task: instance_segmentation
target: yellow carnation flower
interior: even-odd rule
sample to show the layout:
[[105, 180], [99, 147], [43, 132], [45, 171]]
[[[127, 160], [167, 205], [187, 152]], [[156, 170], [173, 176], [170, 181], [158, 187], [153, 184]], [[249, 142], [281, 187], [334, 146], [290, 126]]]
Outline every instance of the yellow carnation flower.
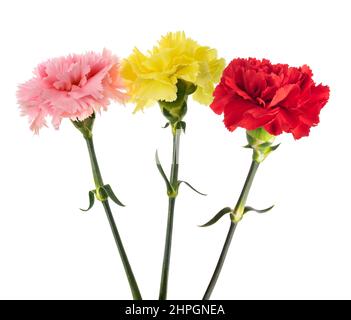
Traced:
[[177, 86], [178, 78], [194, 84], [197, 87], [193, 98], [202, 104], [209, 105], [213, 99], [212, 95], [214, 88], [214, 84], [218, 82], [225, 66], [225, 60], [217, 58], [217, 50], [200, 45], [192, 39], [186, 37], [184, 32], [177, 32], [175, 33], [169, 33], [161, 38], [157, 46], [146, 54], [141, 53], [136, 47], [130, 56], [122, 62], [121, 74], [123, 78], [132, 102], [136, 103], [135, 111], [138, 111], [159, 101], [172, 102], [177, 99]]

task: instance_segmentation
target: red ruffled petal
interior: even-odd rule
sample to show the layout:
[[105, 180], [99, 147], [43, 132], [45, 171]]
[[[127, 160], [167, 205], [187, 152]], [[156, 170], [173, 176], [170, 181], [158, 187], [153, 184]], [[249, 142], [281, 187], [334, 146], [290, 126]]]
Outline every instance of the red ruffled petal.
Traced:
[[248, 110], [252, 109], [257, 107], [253, 102], [239, 98], [234, 98], [225, 106], [224, 111], [224, 123], [228, 130], [232, 131], [234, 130], [239, 126], [240, 122], [244, 120], [245, 114]]
[[224, 106], [225, 106], [228, 100], [230, 95], [223, 84], [219, 84], [215, 89], [214, 94], [213, 92], [214, 98], [214, 99], [210, 106], [211, 109], [217, 114], [222, 114], [224, 110]]
[[307, 125], [303, 123], [300, 123], [297, 127], [290, 131], [293, 135], [295, 140], [299, 139], [305, 136], [308, 136], [310, 131], [310, 126]]
[[299, 90], [298, 86], [295, 84], [288, 84], [278, 89], [270, 104], [269, 105], [270, 109], [271, 108], [277, 105], [286, 99], [291, 95], [296, 95], [296, 91]]
[[235, 130], [238, 126], [249, 130], [253, 130], [262, 126], [270, 122], [275, 116], [278, 110], [273, 110], [265, 109], [260, 106], [258, 106], [254, 103], [237, 97], [232, 99], [226, 106], [224, 110], [224, 122], [226, 127], [231, 131]]
[[221, 81], [214, 93], [214, 100], [211, 107], [218, 114], [224, 113], [224, 124], [230, 130], [235, 130], [238, 126], [252, 130], [263, 126], [270, 134], [277, 135], [283, 132], [292, 133], [296, 140], [309, 134], [310, 127], [318, 124], [320, 111], [329, 99], [329, 87], [321, 85], [317, 86], [313, 80], [311, 69], [305, 65], [299, 68], [290, 67], [286, 64], [278, 64], [272, 65], [269, 60], [258, 60], [254, 58], [244, 59], [239, 58], [233, 60], [224, 71]]
[[303, 123], [310, 126], [316, 126], [319, 122], [319, 115], [321, 110], [327, 102], [329, 98], [330, 90], [328, 86], [324, 86], [320, 84], [318, 86], [311, 88], [310, 97], [299, 109], [300, 113], [301, 113], [300, 118]]
[[271, 134], [276, 135], [280, 135], [283, 131], [288, 132], [290, 132], [299, 125], [299, 119], [298, 114], [292, 112], [285, 109], [280, 109], [273, 121], [272, 121], [263, 127]]

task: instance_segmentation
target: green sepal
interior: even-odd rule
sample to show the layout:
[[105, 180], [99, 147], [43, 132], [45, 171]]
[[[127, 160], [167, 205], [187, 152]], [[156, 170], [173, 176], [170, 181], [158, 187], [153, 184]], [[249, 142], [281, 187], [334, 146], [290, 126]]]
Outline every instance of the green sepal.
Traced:
[[197, 87], [193, 83], [180, 79], [179, 78], [176, 85], [177, 87], [177, 96], [176, 100], [169, 102], [160, 100], [158, 102], [160, 107], [163, 114], [171, 124], [173, 129], [174, 129], [177, 123], [182, 121], [183, 118], [187, 112], [187, 99], [189, 95], [196, 91]]
[[186, 122], [184, 121], [180, 121], [177, 125], [177, 129], [182, 130], [183, 130], [184, 134], [186, 130]]
[[108, 184], [106, 185], [103, 186], [103, 187], [109, 198], [115, 203], [120, 206], [125, 207], [125, 205], [117, 198], [112, 189], [110, 185]]
[[93, 206], [95, 201], [95, 195], [96, 191], [95, 190], [91, 190], [90, 192], [89, 190], [89, 207], [86, 209], [82, 209], [80, 208], [81, 211], [86, 212], [90, 210]]
[[91, 116], [81, 121], [79, 120], [71, 120], [71, 121], [76, 128], [83, 134], [84, 138], [88, 139], [92, 137], [92, 131], [95, 119], [95, 114], [94, 112]]
[[181, 121], [186, 114], [187, 112], [187, 96], [182, 96], [180, 99], [180, 105], [178, 99], [173, 102], [169, 102], [159, 101], [159, 103], [161, 110], [163, 114], [169, 122], [173, 125]]
[[170, 123], [168, 121], [162, 128], [164, 129], [168, 127], [169, 127]]
[[272, 146], [273, 142], [274, 142], [275, 136], [269, 133], [263, 128], [258, 128], [254, 130], [247, 130], [246, 134], [248, 143], [248, 145], [244, 147], [253, 149], [253, 155], [252, 157], [255, 162], [260, 163], [267, 158], [270, 153], [278, 148], [279, 144], [275, 146]]
[[196, 85], [190, 82], [183, 80], [177, 80], [179, 81], [183, 81], [185, 84], [185, 93], [186, 95], [190, 95], [194, 93], [196, 91], [197, 87]]
[[280, 145], [280, 143], [274, 146], [272, 146], [270, 151], [275, 151]]
[[271, 144], [274, 142], [275, 136], [267, 132], [264, 128], [261, 127], [253, 130], [247, 130], [247, 139], [249, 144], [254, 147], [257, 145], [262, 145], [263, 143], [267, 143], [267, 142]]
[[169, 121], [172, 125], [172, 127], [176, 126], [177, 123], [181, 121], [186, 114], [187, 112], [187, 103], [185, 99], [182, 104], [181, 106], [167, 106], [166, 108], [165, 104], [168, 102], [164, 102], [160, 101], [159, 104], [161, 108], [163, 114]]
[[270, 211], [274, 206], [273, 204], [271, 207], [264, 209], [259, 210], [251, 207], [250, 206], [246, 206], [244, 209], [244, 214], [245, 214], [250, 211], [254, 211], [258, 213], [264, 213]]
[[160, 173], [162, 177], [165, 182], [167, 189], [167, 193], [169, 196], [175, 193], [177, 193], [176, 192], [172, 186], [171, 186], [170, 182], [167, 177], [163, 169], [159, 159], [158, 152], [159, 151], [156, 151], [155, 156], [156, 163], [158, 170]]
[[224, 215], [229, 213], [232, 214], [233, 212], [233, 211], [230, 207], [226, 207], [219, 211], [210, 221], [205, 224], [200, 226], [201, 227], [206, 227], [210, 226], [214, 224], [221, 219]]
[[182, 181], [178, 181], [178, 189], [181, 183], [184, 183], [186, 185], [195, 192], [203, 196], [207, 196], [208, 195], [200, 192], [196, 189], [189, 183], [185, 181], [180, 180]]

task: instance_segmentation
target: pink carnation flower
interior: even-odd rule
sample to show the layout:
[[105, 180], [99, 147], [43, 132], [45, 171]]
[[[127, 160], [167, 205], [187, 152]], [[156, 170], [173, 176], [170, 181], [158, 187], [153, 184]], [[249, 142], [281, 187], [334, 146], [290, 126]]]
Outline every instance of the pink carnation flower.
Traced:
[[17, 93], [18, 102], [21, 109], [22, 115], [27, 115], [31, 124], [30, 127], [36, 134], [42, 126], [46, 126], [46, 117], [51, 115], [53, 126], [58, 129], [62, 119], [67, 118], [74, 120], [84, 120], [96, 112], [107, 109], [111, 99], [121, 102], [125, 102], [126, 98], [119, 70], [119, 60], [106, 49], [100, 54], [91, 52], [83, 55], [72, 55], [65, 57], [61, 57], [49, 60], [39, 65], [34, 71], [35, 77], [20, 86]]

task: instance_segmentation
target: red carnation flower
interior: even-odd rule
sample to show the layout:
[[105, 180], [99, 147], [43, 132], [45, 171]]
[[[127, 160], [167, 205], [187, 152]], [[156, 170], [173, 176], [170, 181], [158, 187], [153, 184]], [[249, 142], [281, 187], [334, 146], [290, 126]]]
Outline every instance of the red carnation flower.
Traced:
[[329, 99], [329, 87], [320, 84], [316, 86], [312, 78], [312, 70], [306, 65], [299, 68], [291, 67], [285, 64], [273, 64], [268, 60], [264, 59], [261, 61], [253, 58], [245, 59], [238, 58], [232, 61], [224, 71], [220, 82], [214, 92], [214, 100], [211, 106], [212, 110], [218, 114], [224, 113], [224, 123], [228, 130], [232, 131], [239, 127], [252, 130], [262, 127], [272, 135], [278, 135], [283, 132], [292, 133], [295, 139], [309, 135], [310, 127], [318, 125], [320, 111]]

